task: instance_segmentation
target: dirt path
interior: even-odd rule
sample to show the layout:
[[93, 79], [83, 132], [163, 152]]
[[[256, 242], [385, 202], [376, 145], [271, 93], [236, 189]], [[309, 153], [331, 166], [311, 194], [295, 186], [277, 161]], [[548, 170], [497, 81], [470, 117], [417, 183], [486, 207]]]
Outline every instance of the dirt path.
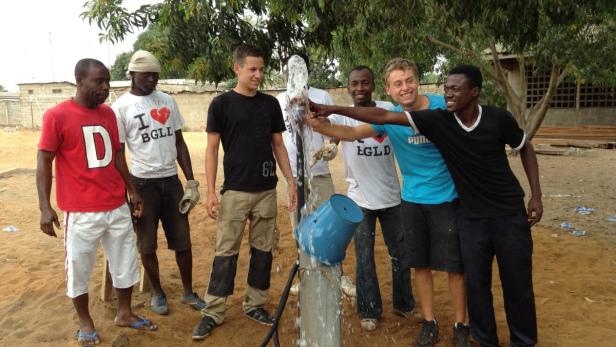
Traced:
[[[572, 156], [540, 156], [539, 160], [546, 212], [540, 225], [534, 229], [534, 280], [541, 346], [612, 346], [616, 336], [616, 223], [606, 221], [607, 216], [616, 215], [616, 151], [610, 150], [579, 151]], [[70, 300], [65, 296], [62, 234], [56, 239], [45, 236], [38, 229], [39, 216], [35, 184], [36, 147], [40, 133], [31, 131], [11, 132], [0, 131], [0, 172], [10, 168], [24, 169], [0, 178], [0, 227], [15, 225], [20, 231], [0, 233], [0, 346], [64, 346], [72, 344], [77, 321]], [[248, 256], [245, 241], [240, 255], [235, 293], [229, 298], [226, 320], [205, 342], [197, 343], [190, 341], [191, 328], [199, 321], [199, 314], [179, 304], [181, 285], [172, 252], [167, 250], [161, 237], [159, 254], [163, 284], [170, 298], [171, 314], [165, 317], [155, 317], [148, 311], [149, 293], [135, 293], [134, 302], [138, 313], [156, 319], [160, 331], [150, 333], [114, 328], [112, 321], [115, 313], [114, 304], [98, 301], [102, 254], [98, 256], [91, 283], [91, 305], [93, 314], [105, 346], [127, 342], [131, 346], [182, 346], [186, 345], [243, 346], [257, 346], [268, 329], [244, 318], [241, 311], [242, 296], [244, 291]], [[391, 313], [391, 286], [390, 273], [385, 246], [379, 233], [376, 249], [379, 277], [384, 304], [384, 316], [375, 332], [367, 333], [361, 331], [352, 300], [343, 299], [342, 346], [390, 346], [410, 344], [419, 329], [418, 321], [399, 318]], [[213, 255], [215, 222], [208, 218], [203, 205], [197, 207], [190, 217], [193, 241], [195, 289], [201, 294], [206, 290]], [[275, 254], [269, 309], [274, 309], [296, 255], [287, 216], [284, 210], [286, 193], [279, 189], [279, 222], [282, 235], [279, 251]], [[439, 346], [449, 346], [451, 342], [452, 309], [449, 303], [444, 274], [436, 274], [436, 314], [442, 331]], [[282, 346], [294, 346], [298, 335], [297, 318], [297, 298], [291, 296], [279, 328]], [[198, 179], [204, 182], [204, 162], [205, 136], [201, 133], [186, 133]], [[508, 337], [497, 270], [495, 265], [494, 293], [499, 333], [502, 342], [508, 342]], [[336, 158], [331, 167], [338, 192], [343, 193], [345, 188], [342, 158]], [[587, 237], [575, 237], [559, 226], [565, 221], [589, 233]], [[350, 246], [344, 265], [345, 273], [354, 274], [354, 253]], [[518, 157], [511, 157], [511, 164], [523, 185], [527, 186]], [[595, 213], [588, 215], [575, 214], [573, 210], [578, 204], [595, 208]]]

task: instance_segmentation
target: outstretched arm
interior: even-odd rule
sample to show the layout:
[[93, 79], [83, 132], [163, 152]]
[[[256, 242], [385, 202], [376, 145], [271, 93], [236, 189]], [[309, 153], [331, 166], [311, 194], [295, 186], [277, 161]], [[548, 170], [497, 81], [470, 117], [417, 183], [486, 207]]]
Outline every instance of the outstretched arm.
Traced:
[[365, 124], [353, 127], [344, 125], [332, 124], [327, 118], [318, 118], [314, 117], [309, 120], [313, 130], [331, 138], [343, 141], [353, 141], [378, 135], [378, 133], [373, 129], [371, 125]]
[[543, 213], [542, 196], [539, 179], [539, 174], [537, 158], [532, 143], [528, 142], [520, 149], [520, 157], [528, 179], [531, 191], [531, 197], [528, 203], [528, 214], [529, 222], [532, 226], [540, 221]]
[[409, 120], [404, 112], [393, 112], [377, 107], [349, 107], [330, 105], [322, 105], [310, 101], [310, 110], [313, 114], [313, 117], [326, 117], [332, 114], [339, 114], [358, 120], [368, 123], [377, 124], [384, 124], [409, 125]]
[[41, 212], [40, 223], [40, 228], [42, 232], [50, 236], [57, 237], [54, 229], [54, 225], [59, 228], [60, 226], [57, 214], [50, 204], [50, 198], [52, 183], [52, 163], [55, 157], [55, 153], [43, 150], [39, 150], [37, 154], [37, 159], [36, 182], [38, 194], [39, 208]]

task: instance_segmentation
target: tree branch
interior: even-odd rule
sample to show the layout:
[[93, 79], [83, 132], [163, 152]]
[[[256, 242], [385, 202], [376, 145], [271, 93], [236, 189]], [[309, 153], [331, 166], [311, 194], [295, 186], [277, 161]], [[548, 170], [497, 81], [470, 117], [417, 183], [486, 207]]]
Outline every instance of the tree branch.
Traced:
[[489, 46], [495, 71], [497, 75], [497, 79], [503, 82], [507, 80], [507, 79], [500, 63], [499, 56], [498, 52], [496, 48], [496, 46], [492, 41]]
[[452, 45], [439, 40], [432, 37], [428, 37], [427, 40], [431, 43], [444, 48], [455, 51], [455, 52], [466, 55], [467, 53], [462, 49], [458, 47], [456, 47]]
[[500, 62], [499, 54], [494, 43], [490, 43], [489, 47], [491, 54], [493, 69], [493, 71], [487, 70], [500, 87], [507, 101], [508, 107], [514, 116], [523, 127], [525, 124], [525, 115], [521, 107], [521, 101], [520, 97], [507, 78]]

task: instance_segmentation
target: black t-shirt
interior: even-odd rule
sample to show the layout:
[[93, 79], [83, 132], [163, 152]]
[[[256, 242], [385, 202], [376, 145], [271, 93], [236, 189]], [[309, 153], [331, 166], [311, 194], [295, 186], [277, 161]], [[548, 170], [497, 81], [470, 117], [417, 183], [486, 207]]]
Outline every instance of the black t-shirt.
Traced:
[[509, 165], [505, 150], [505, 144], [518, 149], [522, 147], [526, 135], [509, 112], [503, 109], [489, 106], [481, 106], [477, 122], [470, 128], [466, 128], [453, 113], [443, 110], [428, 110], [411, 113], [411, 121], [418, 130], [438, 147], [450, 171], [460, 198], [461, 208], [469, 218], [483, 218], [510, 215], [524, 208], [524, 192]]
[[283, 117], [278, 101], [272, 96], [259, 92], [254, 96], [244, 96], [233, 91], [229, 91], [214, 98], [208, 110], [207, 125], [206, 131], [219, 133], [225, 154], [223, 159], [224, 179], [222, 190], [257, 191], [263, 191], [275, 188], [277, 183], [276, 170], [276, 164], [272, 149], [272, 134], [283, 132], [285, 128]]

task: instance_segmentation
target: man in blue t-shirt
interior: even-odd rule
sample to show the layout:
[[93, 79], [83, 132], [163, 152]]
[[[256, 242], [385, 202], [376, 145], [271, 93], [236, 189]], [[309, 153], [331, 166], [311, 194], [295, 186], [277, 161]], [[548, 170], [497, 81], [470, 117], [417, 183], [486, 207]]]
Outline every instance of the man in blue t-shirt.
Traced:
[[[426, 137], [407, 126], [389, 125], [373, 125], [365, 124], [353, 127], [330, 124], [326, 119], [314, 118], [310, 121], [315, 131], [339, 140], [350, 141], [377, 136], [390, 138], [403, 177], [401, 210], [404, 248], [408, 251], [402, 255], [410, 266], [415, 269], [416, 286], [424, 319], [422, 323], [422, 330], [416, 340], [416, 346], [434, 346], [438, 338], [438, 328], [433, 311], [433, 289], [432, 270], [447, 272], [451, 297], [455, 309], [454, 340], [456, 346], [468, 346], [469, 329], [466, 323], [466, 303], [464, 277], [464, 272], [456, 223], [458, 208], [457, 194], [451, 176], [439, 151]], [[445, 109], [446, 105], [443, 96], [418, 94], [419, 84], [417, 67], [414, 62], [400, 58], [394, 58], [386, 65], [384, 76], [385, 90], [398, 105], [397, 111], [417, 111], [431, 109]], [[410, 312], [395, 312], [407, 316]]]

